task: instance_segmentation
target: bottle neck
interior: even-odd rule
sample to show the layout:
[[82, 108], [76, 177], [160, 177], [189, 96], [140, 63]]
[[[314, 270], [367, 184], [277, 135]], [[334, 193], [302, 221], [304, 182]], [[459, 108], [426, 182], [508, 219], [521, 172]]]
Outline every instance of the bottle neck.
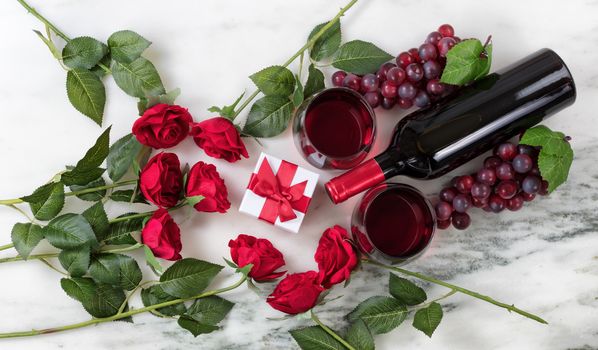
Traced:
[[351, 170], [341, 175], [330, 180], [325, 186], [327, 192], [332, 201], [336, 204], [344, 201], [351, 197], [368, 189], [390, 178], [400, 174], [404, 168], [404, 164], [394, 152], [387, 151], [365, 162]]

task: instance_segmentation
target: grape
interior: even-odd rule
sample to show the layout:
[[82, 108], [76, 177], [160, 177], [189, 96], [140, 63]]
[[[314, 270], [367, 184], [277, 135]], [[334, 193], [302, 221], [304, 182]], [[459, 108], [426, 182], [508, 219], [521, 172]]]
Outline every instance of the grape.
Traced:
[[502, 144], [501, 144], [497, 147], [495, 151], [495, 155], [499, 156], [502, 160], [507, 161], [509, 161], [513, 159], [517, 154], [517, 145], [516, 147], [513, 143], [507, 142]]
[[514, 178], [515, 177], [515, 173], [510, 163], [506, 162], [505, 162], [497, 166], [495, 171], [496, 171], [497, 178], [501, 180], [510, 180]]
[[483, 184], [489, 185], [493, 185], [496, 181], [496, 174], [493, 168], [484, 168], [479, 170], [476, 177], [479, 182]]
[[377, 77], [380, 83], [386, 80], [388, 71], [396, 66], [395, 64], [388, 62], [381, 65], [381, 66], [376, 74]]
[[404, 70], [402, 68], [398, 67], [394, 67], [390, 69], [389, 69], [386, 75], [386, 80], [396, 86], [398, 86], [402, 84], [405, 79], [406, 75]]
[[462, 41], [462, 39], [461, 38], [457, 36], [453, 36], [453, 37], [456, 41], [458, 43]]
[[497, 185], [495, 190], [497, 195], [504, 199], [510, 199], [514, 197], [517, 193], [518, 189], [518, 187], [515, 181], [511, 180], [504, 180], [506, 181], [502, 181]]
[[403, 52], [399, 54], [396, 59], [396, 62], [399, 67], [404, 68], [408, 66], [409, 64], [414, 63], [414, 58], [407, 52]]
[[447, 187], [447, 188], [442, 189], [439, 194], [440, 199], [447, 202], [452, 203], [452, 202], [454, 198], [458, 193], [455, 189], [451, 187]]
[[450, 37], [454, 36], [454, 31], [453, 27], [449, 24], [443, 24], [438, 28], [438, 32], [444, 37]]
[[468, 175], [463, 175], [465, 176], [460, 176], [455, 182], [455, 183], [454, 187], [461, 193], [462, 193], [466, 194], [471, 192], [471, 189], [474, 183], [474, 181], [473, 177]]
[[513, 159], [512, 164], [513, 168], [516, 172], [521, 173], [525, 173], [529, 172], [532, 168], [533, 164], [532, 158], [529, 155], [525, 154], [519, 154]]
[[414, 61], [414, 62], [419, 63], [422, 61], [420, 56], [419, 55], [419, 50], [416, 48], [412, 48], [408, 50], [408, 52], [412, 57]]
[[450, 37], [443, 37], [439, 42], [437, 46], [439, 55], [441, 57], [446, 57], [446, 56], [448, 52], [452, 47], [456, 45], [457, 42], [454, 38]]
[[344, 78], [343, 82], [343, 86], [351, 89], [355, 91], [359, 91], [361, 84], [361, 78], [353, 74], [349, 74]]
[[405, 68], [405, 72], [408, 79], [413, 82], [418, 82], [423, 78], [424, 74], [422, 66], [418, 63], [411, 63]]
[[485, 183], [477, 182], [472, 185], [471, 190], [471, 194], [473, 198], [481, 199], [488, 198], [492, 191], [489, 185]]
[[523, 144], [519, 144], [517, 147], [519, 155], [520, 154], [525, 154], [531, 157], [537, 156], [537, 151], [534, 147], [527, 145]]
[[452, 208], [451, 204], [447, 203], [448, 202], [441, 201], [436, 205], [435, 209], [437, 218], [440, 220], [448, 220], [453, 212], [453, 208]]
[[446, 229], [450, 226], [451, 222], [450, 220], [439, 220], [438, 219], [437, 224], [438, 229]]
[[470, 226], [471, 220], [470, 216], [466, 213], [461, 213], [457, 212], [452, 214], [452, 223], [455, 228], [459, 230], [463, 230]]
[[424, 43], [426, 44], [422, 44], [419, 48], [419, 54], [420, 58], [424, 61], [428, 61], [436, 59], [438, 55], [438, 53], [435, 45], [430, 43]]
[[440, 83], [438, 79], [432, 79], [427, 82], [426, 90], [427, 88], [428, 93], [429, 93], [433, 95], [441, 95], [443, 94], [445, 90], [445, 86], [444, 84]]
[[397, 101], [397, 105], [402, 109], [408, 109], [412, 107], [413, 105], [413, 100], [411, 100], [399, 98]]
[[488, 205], [488, 197], [484, 198], [480, 198], [472, 197], [472, 205], [475, 207], [482, 208]]
[[379, 106], [381, 102], [382, 98], [381, 94], [378, 92], [369, 92], [364, 95], [365, 99], [372, 108], [375, 108]]
[[541, 186], [538, 192], [538, 194], [544, 196], [549, 194], [548, 189], [549, 184], [548, 181], [544, 180], [542, 180]]
[[433, 45], [437, 45], [438, 43], [442, 38], [442, 34], [436, 31], [435, 31], [433, 32], [432, 32], [427, 36], [426, 43], [429, 43]]
[[469, 208], [471, 205], [471, 201], [467, 195], [463, 194], [457, 194], [453, 200], [452, 205], [455, 211], [462, 213], [466, 212]]
[[361, 80], [361, 91], [365, 93], [372, 92], [377, 92], [379, 84], [378, 77], [377, 79], [376, 75], [370, 73], [363, 76]]
[[336, 71], [332, 76], [332, 82], [334, 86], [338, 87], [342, 87], [343, 85], [343, 81], [347, 75], [347, 73], [343, 71]]
[[406, 83], [401, 84], [398, 89], [398, 94], [401, 98], [410, 100], [412, 99], [416, 96], [417, 92], [417, 88], [416, 88], [409, 82], [404, 82]]
[[525, 192], [521, 192], [520, 195], [525, 202], [529, 202], [535, 199], [536, 195], [534, 194], [527, 193]]
[[397, 95], [397, 86], [388, 81], [384, 81], [381, 85], [380, 91], [382, 95], [386, 98], [395, 98]]
[[538, 167], [536, 166], [534, 166], [529, 172], [528, 174], [530, 175], [541, 176], [541, 174]]
[[507, 200], [506, 205], [507, 209], [511, 211], [517, 211], [522, 208], [524, 201], [521, 195], [517, 195], [512, 198]]
[[413, 101], [414, 104], [418, 107], [425, 107], [429, 105], [431, 101], [430, 102], [430, 98], [428, 95], [425, 91], [420, 90], [415, 97]]
[[381, 104], [381, 108], [389, 110], [392, 109], [396, 103], [396, 97], [390, 98], [383, 97]]
[[502, 160], [500, 158], [493, 156], [486, 158], [484, 162], [484, 167], [487, 168], [495, 168], [501, 164], [502, 162]]
[[505, 209], [506, 204], [506, 201], [502, 198], [496, 194], [492, 194], [489, 198], [488, 203], [488, 205], [491, 211], [495, 213], [498, 213]]
[[539, 191], [542, 184], [541, 180], [539, 177], [532, 175], [528, 175], [523, 181], [521, 186], [523, 191], [530, 194], [535, 194]]
[[438, 62], [436, 61], [431, 60], [424, 63], [423, 66], [424, 75], [426, 79], [433, 79], [437, 78], [442, 70], [442, 68]]

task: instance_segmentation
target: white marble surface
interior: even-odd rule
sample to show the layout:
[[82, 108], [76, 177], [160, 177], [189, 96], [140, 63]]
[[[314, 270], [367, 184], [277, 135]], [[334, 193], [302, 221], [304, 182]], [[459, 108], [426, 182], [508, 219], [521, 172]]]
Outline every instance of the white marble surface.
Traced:
[[[393, 54], [419, 44], [427, 33], [446, 21], [454, 25], [459, 36], [483, 38], [492, 33], [494, 42], [494, 68], [499, 68], [544, 46], [554, 49], [569, 64], [578, 85], [578, 101], [545, 123], [572, 136], [576, 155], [569, 182], [552, 195], [532, 203], [519, 212], [491, 215], [478, 210], [473, 213], [473, 225], [465, 232], [450, 230], [439, 233], [425, 256], [409, 267], [518, 305], [545, 318], [551, 324], [544, 326], [466, 296], [455, 296], [447, 300], [445, 318], [431, 340], [411, 327], [408, 321], [392, 333], [376, 337], [377, 349], [598, 349], [598, 203], [598, 147], [595, 105], [598, 95], [598, 1], [418, 1], [361, 0], [343, 20], [344, 39], [369, 39]], [[205, 109], [232, 101], [242, 90], [252, 90], [248, 75], [269, 64], [281, 63], [301, 46], [313, 26], [333, 16], [345, 1], [210, 0], [206, 1], [115, 1], [31, 0], [36, 7], [69, 35], [89, 35], [105, 40], [114, 30], [133, 29], [154, 42], [147, 54], [160, 70], [166, 87], [183, 89], [178, 102], [188, 107], [197, 120], [211, 116]], [[0, 198], [26, 195], [66, 164], [76, 161], [101, 130], [69, 106], [64, 89], [65, 73], [30, 29], [43, 27], [14, 1], [0, 2], [0, 31], [2, 35], [1, 71]], [[268, 321], [265, 317], [280, 316], [253, 293], [241, 287], [227, 297], [238, 303], [224, 323], [224, 330], [195, 339], [173, 322], [143, 315], [136, 318], [136, 324], [112, 323], [65, 333], [25, 339], [0, 341], [0, 349], [297, 349], [287, 331], [308, 321]], [[261, 146], [248, 140], [251, 158], [232, 165], [214, 160], [228, 184], [233, 208], [227, 215], [194, 214], [182, 224], [184, 255], [218, 262], [227, 252], [227, 241], [242, 232], [269, 238], [285, 255], [290, 272], [315, 268], [312, 257], [321, 231], [331, 224], [347, 224], [355, 200], [334, 207], [319, 188], [300, 234], [289, 233], [235, 212]], [[65, 296], [58, 283], [60, 276], [38, 262], [0, 265], [0, 332], [52, 326], [88, 319], [79, 304]], [[338, 328], [344, 327], [342, 315], [368, 296], [385, 293], [388, 273], [370, 269], [357, 273], [348, 289], [336, 288], [334, 295], [344, 294], [344, 298], [321, 308], [321, 318]], [[104, 125], [113, 124], [113, 137], [125, 135], [136, 117], [135, 101], [118, 90], [111, 79], [107, 79], [108, 101]], [[290, 132], [264, 142], [265, 152], [308, 166], [294, 149]], [[378, 113], [380, 129], [376, 150], [386, 145], [393, 124], [405, 113]], [[0, 208], [1, 243], [8, 243], [12, 224], [21, 218], [7, 208]], [[189, 163], [206, 158], [189, 139], [175, 150]], [[433, 195], [448, 177], [426, 183], [400, 178]], [[441, 295], [443, 289], [427, 285], [428, 295]], [[479, 165], [479, 159], [455, 172], [462, 173]], [[321, 184], [334, 174], [322, 172]], [[110, 213], [119, 213], [119, 207], [111, 206]], [[45, 245], [37, 251], [51, 250]]]

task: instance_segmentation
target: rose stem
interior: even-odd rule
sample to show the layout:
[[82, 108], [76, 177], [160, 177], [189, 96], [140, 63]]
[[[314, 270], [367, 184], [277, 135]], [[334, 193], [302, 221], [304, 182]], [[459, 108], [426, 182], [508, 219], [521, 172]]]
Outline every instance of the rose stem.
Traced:
[[[136, 184], [138, 180], [133, 180], [118, 182], [111, 184], [96, 187], [92, 188], [87, 188], [82, 190], [76, 191], [66, 192], [64, 196], [73, 196], [90, 193], [113, 188], [134, 184]], [[0, 200], [0, 205], [12, 205], [25, 202], [20, 198], [16, 198], [14, 199]]]
[[[348, 4], [339, 11], [336, 16], [325, 25], [309, 40], [292, 56], [286, 61], [281, 66], [286, 67], [291, 63], [298, 57], [303, 54], [305, 50], [313, 46], [316, 41], [330, 28], [337, 22], [338, 22], [345, 12], [351, 8], [358, 0], [351, 0]], [[251, 101], [262, 91], [259, 88], [251, 94], [241, 105], [237, 111], [236, 110], [233, 116], [233, 120], [237, 117], [244, 108], [248, 106]]]
[[[43, 23], [49, 28], [57, 35], [63, 39], [64, 41], [69, 42], [71, 39], [54, 25], [54, 24], [49, 21], [38, 12], [32, 7], [24, 0], [17, 0], [27, 11]], [[98, 62], [98, 66], [108, 73], [111, 73], [111, 70], [100, 62]], [[50, 40], [52, 38], [47, 38]]]
[[310, 310], [311, 318], [314, 322], [326, 332], [339, 342], [346, 348], [350, 350], [356, 350], [355, 348], [348, 343], [331, 329], [322, 323], [313, 311], [314, 310]]
[[543, 324], [548, 324], [548, 322], [538, 316], [535, 315], [508, 304], [498, 301], [492, 298], [470, 290], [454, 285], [420, 273], [414, 272], [397, 267], [389, 266], [373, 260], [367, 259], [362, 259], [363, 262], [390, 270], [398, 272], [402, 274], [410, 276], [435, 284], [440, 285], [453, 290], [487, 302], [502, 308], [506, 309], [510, 312], [514, 312], [531, 319]]
[[8, 244], [0, 246], [0, 251], [10, 249], [14, 247], [14, 244], [10, 243], [12, 244]]
[[189, 301], [223, 293], [235, 289], [244, 283], [247, 278], [244, 274], [243, 276], [239, 281], [232, 285], [227, 287], [206, 292], [200, 294], [192, 297], [176, 299], [174, 300], [148, 306], [143, 308], [130, 310], [125, 312], [121, 312], [109, 317], [99, 318], [95, 318], [82, 322], [59, 327], [36, 330], [5, 333], [0, 333], [0, 338], [6, 338], [23, 337], [54, 333], [81, 328], [97, 324], [114, 321], [145, 312], [150, 312], [160, 308], [175, 305]]

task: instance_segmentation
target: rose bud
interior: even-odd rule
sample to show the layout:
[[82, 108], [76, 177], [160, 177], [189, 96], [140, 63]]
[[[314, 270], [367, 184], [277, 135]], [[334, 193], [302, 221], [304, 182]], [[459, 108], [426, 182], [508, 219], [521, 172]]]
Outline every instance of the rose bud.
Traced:
[[321, 293], [325, 289], [318, 283], [318, 273], [314, 271], [309, 271], [302, 273], [290, 274], [280, 281], [272, 293], [268, 296], [267, 301], [270, 306], [277, 310], [290, 314], [298, 314], [309, 310], [315, 306]]
[[169, 208], [176, 205], [183, 187], [182, 178], [182, 174], [180, 168], [180, 163], [176, 154], [170, 153], [160, 153], [150, 159], [140, 174], [139, 188], [145, 198], [152, 203], [160, 207]]
[[186, 109], [178, 105], [158, 104], [147, 109], [141, 117], [136, 120], [132, 128], [132, 132], [141, 144], [157, 149], [174, 147], [187, 137], [190, 126], [193, 122], [192, 117]]
[[285, 265], [285, 261], [281, 252], [275, 248], [269, 240], [258, 238], [240, 233], [236, 240], [230, 240], [228, 245], [230, 248], [230, 252], [232, 259], [239, 267], [243, 267], [249, 264], [254, 264], [248, 276], [259, 282], [263, 282], [275, 279], [283, 275], [286, 271], [275, 272], [275, 270]]
[[191, 135], [197, 145], [205, 151], [207, 155], [215, 158], [224, 159], [229, 162], [235, 162], [241, 159], [241, 156], [248, 158], [249, 156], [244, 144], [237, 130], [232, 122], [228, 119], [221, 117], [215, 117], [192, 125]]
[[319, 272], [318, 275], [318, 280], [326, 289], [330, 288], [334, 285], [349, 279], [351, 272], [357, 267], [359, 259], [354, 247], [349, 240], [347, 231], [340, 226], [336, 226], [329, 228], [325, 231], [320, 239], [315, 255], [315, 259], [318, 265]]
[[216, 212], [225, 213], [230, 207], [230, 203], [227, 198], [228, 192], [223, 179], [221, 178], [214, 165], [205, 163], [200, 161], [191, 168], [188, 174], [186, 188], [186, 197], [201, 196], [205, 198], [193, 206], [196, 210], [202, 212]]
[[148, 246], [156, 257], [168, 260], [177, 260], [181, 259], [180, 250], [181, 252], [182, 246], [180, 236], [180, 230], [178, 226], [171, 217], [167, 210], [159, 208], [147, 222], [142, 230], [141, 235], [142, 243]]

